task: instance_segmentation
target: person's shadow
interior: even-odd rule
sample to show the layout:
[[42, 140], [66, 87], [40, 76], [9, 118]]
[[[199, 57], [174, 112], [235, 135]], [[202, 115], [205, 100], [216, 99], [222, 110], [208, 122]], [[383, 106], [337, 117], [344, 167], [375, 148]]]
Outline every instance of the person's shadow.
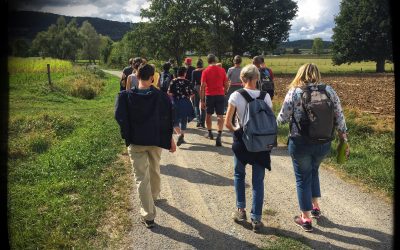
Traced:
[[192, 235], [177, 231], [175, 229], [158, 225], [152, 229], [152, 232], [159, 234], [161, 234], [178, 242], [181, 242], [192, 246], [197, 249], [260, 249], [252, 243], [245, 241], [239, 239], [233, 236], [224, 233], [215, 229], [184, 213], [178, 209], [174, 207], [169, 205], [166, 201], [158, 205], [158, 207], [170, 215], [173, 216], [184, 223], [198, 231], [200, 237], [192, 236]]
[[[218, 186], [233, 186], [234, 184], [233, 180], [209, 171], [199, 168], [185, 168], [172, 164], [164, 165], [160, 168], [161, 175], [162, 174], [187, 180], [188, 182], [195, 183], [211, 185]], [[250, 187], [249, 186], [246, 182], [246, 187]]]
[[[180, 150], [189, 151], [196, 151], [203, 152], [207, 151], [220, 154], [220, 155], [233, 156], [233, 153], [231, 147], [223, 147], [225, 146], [220, 147], [216, 147], [215, 144], [215, 139], [214, 141], [210, 140], [210, 144], [205, 144], [188, 142], [184, 143], [191, 146], [188, 147], [186, 148], [181, 147], [179, 148]], [[225, 143], [224, 141], [223, 144]]]

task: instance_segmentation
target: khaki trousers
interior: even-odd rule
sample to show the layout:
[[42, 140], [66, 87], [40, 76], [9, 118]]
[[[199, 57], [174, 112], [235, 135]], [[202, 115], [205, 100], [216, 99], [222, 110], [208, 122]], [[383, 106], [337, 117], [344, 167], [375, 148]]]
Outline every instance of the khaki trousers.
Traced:
[[154, 146], [146, 146], [134, 145], [132, 144], [128, 146], [128, 151], [132, 165], [136, 184], [139, 197], [141, 205], [140, 213], [142, 217], [146, 220], [153, 220], [156, 215], [156, 209], [154, 204], [154, 200], [158, 197], [161, 190], [160, 185], [160, 163], [161, 153], [162, 149], [158, 147]]

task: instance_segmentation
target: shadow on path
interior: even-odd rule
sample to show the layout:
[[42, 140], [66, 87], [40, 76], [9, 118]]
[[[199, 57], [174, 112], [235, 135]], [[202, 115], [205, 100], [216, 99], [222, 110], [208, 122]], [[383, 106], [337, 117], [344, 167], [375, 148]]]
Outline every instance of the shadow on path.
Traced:
[[[160, 167], [161, 174], [167, 175], [173, 177], [184, 179], [192, 183], [196, 183], [203, 184], [218, 186], [233, 186], [234, 184], [233, 180], [217, 174], [208, 171], [200, 168], [186, 168], [171, 164], [167, 164], [169, 165], [164, 165]], [[248, 184], [245, 185], [248, 186]]]
[[219, 231], [207, 225], [202, 223], [198, 220], [190, 216], [165, 202], [159, 205], [159, 208], [184, 223], [191, 227], [197, 231], [200, 237], [193, 236], [187, 233], [179, 232], [172, 228], [162, 226], [158, 225], [152, 230], [154, 233], [161, 234], [174, 240], [180, 242], [190, 245], [197, 249], [258, 249], [258, 247], [252, 243], [245, 241], [239, 239]]

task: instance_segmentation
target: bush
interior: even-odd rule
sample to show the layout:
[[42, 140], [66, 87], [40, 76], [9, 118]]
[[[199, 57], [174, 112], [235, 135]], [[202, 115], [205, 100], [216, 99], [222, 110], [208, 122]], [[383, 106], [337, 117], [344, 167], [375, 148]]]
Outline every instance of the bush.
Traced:
[[41, 153], [45, 152], [50, 148], [51, 142], [50, 138], [48, 136], [42, 135], [35, 135], [29, 139], [29, 147], [31, 151], [37, 153]]
[[93, 99], [96, 95], [96, 90], [91, 86], [83, 82], [76, 82], [78, 83], [74, 84], [71, 90], [71, 94], [72, 96], [81, 98], [86, 99]]

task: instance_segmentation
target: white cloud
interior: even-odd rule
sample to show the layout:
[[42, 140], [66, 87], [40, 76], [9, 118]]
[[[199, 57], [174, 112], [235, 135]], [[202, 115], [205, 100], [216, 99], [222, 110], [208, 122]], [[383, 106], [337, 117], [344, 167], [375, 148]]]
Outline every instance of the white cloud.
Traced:
[[297, 16], [293, 19], [291, 29], [289, 32], [289, 40], [310, 39], [320, 37], [324, 40], [330, 40], [333, 33], [332, 29], [335, 25], [334, 20], [334, 16], [338, 14], [339, 10], [340, 0], [295, 0], [298, 5], [298, 11]]
[[58, 14], [69, 16], [85, 16], [89, 17], [96, 16], [99, 12], [99, 8], [96, 6], [92, 4], [88, 4], [86, 5], [80, 5], [52, 6], [45, 6], [39, 9], [39, 11], [44, 12], [46, 12]]

